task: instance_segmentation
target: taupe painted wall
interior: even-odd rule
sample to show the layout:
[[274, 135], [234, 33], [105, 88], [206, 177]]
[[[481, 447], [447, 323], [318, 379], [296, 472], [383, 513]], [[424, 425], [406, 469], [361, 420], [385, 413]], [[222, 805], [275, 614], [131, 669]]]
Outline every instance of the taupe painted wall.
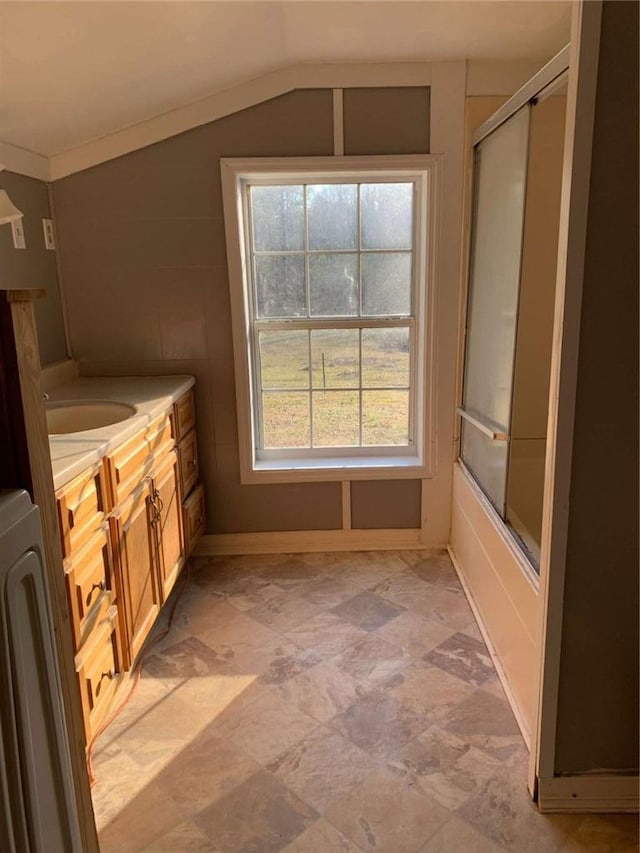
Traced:
[[[208, 497], [208, 533], [341, 528], [342, 524], [341, 484], [240, 485], [229, 295], [219, 165], [220, 157], [249, 156], [331, 155], [333, 151], [332, 91], [301, 89], [53, 183], [53, 189], [72, 350], [83, 374], [105, 375], [189, 373], [196, 376], [199, 450]], [[345, 91], [345, 127], [352, 153], [419, 153], [428, 151], [428, 89]], [[356, 487], [353, 497], [353, 516], [360, 527], [420, 526], [420, 490], [418, 480], [388, 487]]]
[[14, 249], [11, 228], [8, 224], [0, 227], [0, 288], [44, 288], [47, 292], [46, 298], [34, 302], [41, 360], [43, 366], [68, 357], [61, 300], [56, 267], [56, 252], [45, 249], [42, 222], [42, 218], [50, 218], [50, 210], [47, 184], [39, 180], [4, 170], [0, 174], [0, 187], [6, 190], [13, 203], [22, 211], [26, 249]]
[[570, 502], [570, 520], [566, 572], [557, 729], [556, 774], [601, 769], [626, 770], [638, 767], [638, 563], [638, 388], [638, 7], [636, 3], [604, 2], [603, 8], [580, 337], [577, 400]]

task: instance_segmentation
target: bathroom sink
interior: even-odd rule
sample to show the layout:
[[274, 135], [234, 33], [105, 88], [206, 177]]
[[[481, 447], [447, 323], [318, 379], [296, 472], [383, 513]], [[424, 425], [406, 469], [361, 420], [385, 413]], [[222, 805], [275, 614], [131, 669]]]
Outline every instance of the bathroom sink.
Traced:
[[124, 403], [95, 400], [85, 401], [58, 401], [45, 404], [48, 434], [55, 435], [82, 432], [107, 426], [124, 421], [136, 413], [135, 407]]

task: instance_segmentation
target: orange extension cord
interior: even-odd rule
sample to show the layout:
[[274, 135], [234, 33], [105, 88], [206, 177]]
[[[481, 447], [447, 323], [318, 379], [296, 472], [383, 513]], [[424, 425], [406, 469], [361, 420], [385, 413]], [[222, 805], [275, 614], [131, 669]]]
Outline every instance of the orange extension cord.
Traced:
[[176, 608], [188, 584], [190, 575], [190, 566], [188, 561], [182, 576], [182, 585], [171, 606], [166, 628], [144, 648], [136, 664], [131, 686], [127, 695], [117, 708], [108, 716], [93, 736], [87, 747], [87, 762], [90, 786], [94, 785], [96, 781], [92, 760], [94, 744], [98, 738], [111, 724], [115, 720], [131, 699], [135, 691], [141, 676], [143, 664], [150, 651], [169, 633]]

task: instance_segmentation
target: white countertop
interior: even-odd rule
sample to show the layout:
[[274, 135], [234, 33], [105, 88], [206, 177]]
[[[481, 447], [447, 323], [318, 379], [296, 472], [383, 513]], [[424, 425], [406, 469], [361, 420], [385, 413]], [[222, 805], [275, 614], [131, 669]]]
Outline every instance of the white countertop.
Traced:
[[127, 403], [136, 409], [136, 414], [122, 422], [91, 430], [67, 434], [49, 436], [49, 441], [55, 489], [59, 488], [106, 455], [117, 446], [143, 428], [180, 398], [196, 382], [192, 376], [177, 375], [171, 376], [93, 378], [78, 378], [68, 383], [62, 384], [49, 391], [49, 401], [71, 401], [96, 400]]

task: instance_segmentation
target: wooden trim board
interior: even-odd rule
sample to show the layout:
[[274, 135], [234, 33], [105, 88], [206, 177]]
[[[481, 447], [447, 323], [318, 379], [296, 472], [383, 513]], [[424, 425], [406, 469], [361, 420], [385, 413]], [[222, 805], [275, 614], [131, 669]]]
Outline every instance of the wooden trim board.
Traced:
[[224, 556], [248, 554], [309, 553], [328, 551], [400, 550], [445, 549], [445, 542], [429, 542], [421, 529], [393, 529], [389, 530], [345, 529], [320, 531], [294, 531], [215, 534], [204, 535], [199, 541], [194, 552], [194, 556]]
[[62, 698], [66, 721], [74, 789], [83, 851], [90, 853], [99, 849], [93, 812], [86, 761], [84, 725], [79, 689], [74, 661], [72, 632], [63, 567], [61, 542], [58, 522], [45, 413], [40, 382], [40, 360], [32, 297], [38, 291], [24, 291], [22, 297], [14, 290], [9, 297], [13, 327], [22, 405], [28, 450], [33, 499], [40, 511], [47, 578], [51, 600], [52, 622], [54, 629], [55, 651], [60, 670]]
[[555, 771], [556, 737], [564, 601], [565, 571], [569, 518], [571, 477], [583, 280], [600, 39], [601, 0], [575, 3], [573, 10], [562, 191], [560, 215], [557, 275], [545, 468], [540, 567], [540, 610], [538, 630], [538, 646], [534, 687], [537, 705], [533, 724], [529, 785], [535, 784], [535, 779], [553, 779]]
[[538, 808], [543, 813], [632, 813], [639, 811], [640, 802], [639, 798], [640, 780], [638, 776], [603, 775], [593, 775], [589, 774], [552, 778], [548, 779], [540, 778], [538, 785]]
[[488, 645], [508, 686], [506, 690], [512, 708], [527, 743], [535, 721], [535, 702], [534, 687], [536, 664], [536, 632], [539, 604], [538, 595], [532, 570], [510, 536], [504, 524], [465, 469], [458, 462], [454, 467], [454, 484], [450, 546], [455, 566]]
[[512, 689], [500, 659], [496, 652], [481, 615], [474, 600], [453, 548], [449, 545], [447, 550], [476, 621], [498, 676], [527, 748], [530, 749], [530, 729], [516, 697]]

